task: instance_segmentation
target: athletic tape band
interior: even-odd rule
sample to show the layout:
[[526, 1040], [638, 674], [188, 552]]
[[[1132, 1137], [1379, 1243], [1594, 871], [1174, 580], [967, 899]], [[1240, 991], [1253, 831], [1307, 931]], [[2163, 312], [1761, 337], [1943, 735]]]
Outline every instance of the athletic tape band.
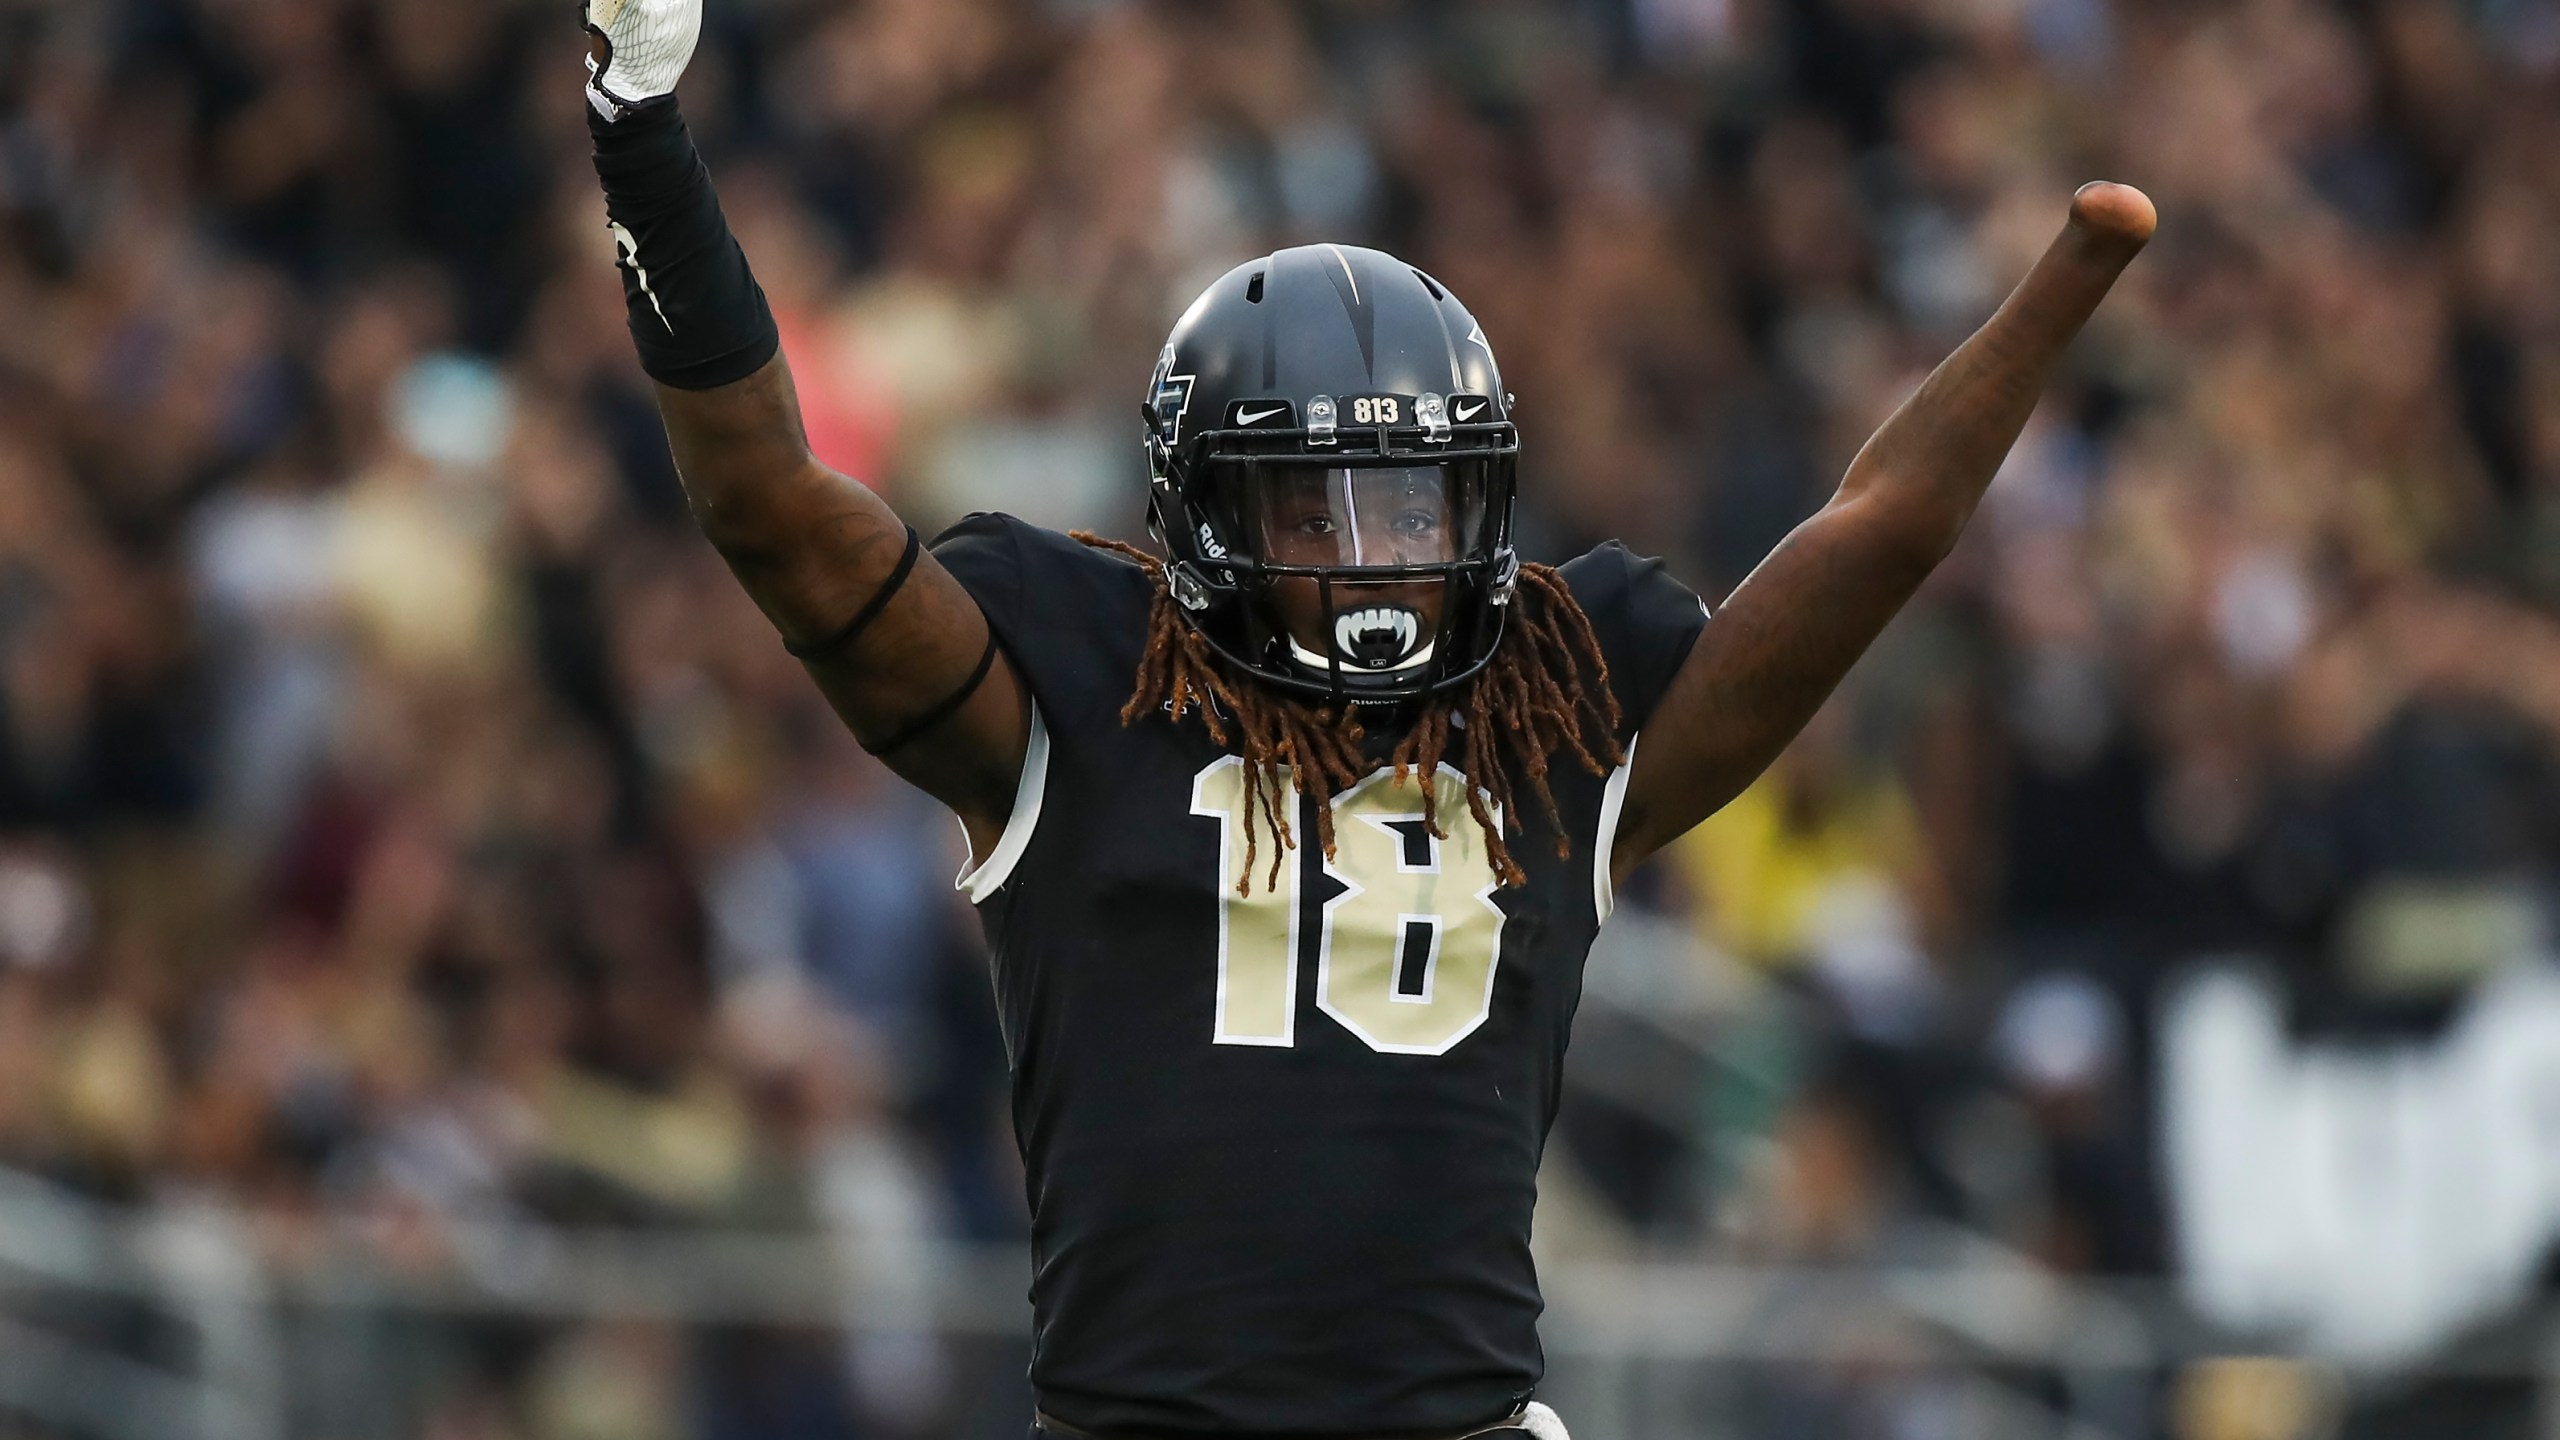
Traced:
[[876, 758], [883, 758], [938, 726], [958, 711], [984, 683], [998, 654], [998, 640], [991, 625], [986, 646], [974, 670], [965, 682], [947, 697], [904, 726], [890, 738], [876, 746], [863, 747]]
[[912, 526], [907, 526], [906, 545], [900, 560], [862, 608], [844, 625], [825, 638], [804, 644], [785, 642], [785, 650], [797, 659], [812, 661], [845, 651], [877, 619], [911, 576], [922, 549], [921, 537]]

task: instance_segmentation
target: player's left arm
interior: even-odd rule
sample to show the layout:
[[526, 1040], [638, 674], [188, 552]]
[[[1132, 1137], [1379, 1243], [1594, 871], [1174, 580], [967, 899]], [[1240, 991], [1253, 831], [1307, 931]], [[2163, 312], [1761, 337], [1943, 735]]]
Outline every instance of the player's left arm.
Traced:
[[2027, 421], [2063, 352], [2152, 233], [2157, 218], [2150, 200], [2132, 187], [2100, 182], [2077, 192], [2064, 230], [1988, 322], [1943, 363], [1860, 451], [1832, 500], [1788, 536], [1732, 594], [1704, 630], [1645, 725], [1630, 774], [1612, 857], [1617, 877], [1713, 813], [1753, 781], [1799, 732], [1867, 647], [1955, 544], [1999, 465]]

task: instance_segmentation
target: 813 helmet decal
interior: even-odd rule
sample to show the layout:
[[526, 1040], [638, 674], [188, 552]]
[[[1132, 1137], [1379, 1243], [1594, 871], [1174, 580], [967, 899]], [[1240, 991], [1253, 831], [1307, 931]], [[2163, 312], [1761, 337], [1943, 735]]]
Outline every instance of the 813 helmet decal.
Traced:
[[1518, 440], [1493, 354], [1472, 314], [1432, 278], [1380, 251], [1328, 244], [1289, 248], [1236, 268], [1207, 289], [1178, 321], [1154, 368], [1144, 405], [1152, 485], [1150, 527], [1167, 552], [1167, 580], [1186, 620], [1224, 661], [1285, 690], [1338, 703], [1393, 703], [1449, 690], [1479, 673], [1499, 646], [1520, 570], [1512, 535]]

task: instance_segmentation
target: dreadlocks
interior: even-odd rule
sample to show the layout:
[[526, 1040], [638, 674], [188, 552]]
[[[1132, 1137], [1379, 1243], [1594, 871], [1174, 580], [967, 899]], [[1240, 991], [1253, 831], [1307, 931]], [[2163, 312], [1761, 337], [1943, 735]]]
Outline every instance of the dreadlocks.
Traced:
[[[1554, 837], [1559, 859], [1572, 850], [1548, 781], [1550, 758], [1561, 752], [1598, 777], [1625, 759], [1615, 739], [1620, 720], [1606, 665], [1588, 618], [1554, 568], [1523, 564], [1510, 628], [1487, 666], [1451, 698], [1428, 703], [1389, 757], [1398, 785], [1420, 773], [1425, 827], [1434, 838], [1444, 838], [1434, 777], [1457, 735], [1456, 767], [1464, 777], [1469, 812], [1486, 837], [1490, 859], [1504, 886], [1526, 884], [1495, 815], [1520, 828], [1511, 786], [1514, 771], [1525, 777]], [[1247, 853], [1236, 893], [1248, 893], [1258, 851], [1256, 812], [1274, 840], [1267, 888], [1275, 888], [1286, 850], [1295, 844], [1285, 801], [1284, 766], [1299, 791], [1326, 798], [1347, 790], [1375, 768], [1363, 755], [1364, 730], [1354, 711], [1310, 704], [1234, 678], [1220, 667], [1203, 637], [1185, 621], [1170, 594], [1162, 561], [1134, 546], [1077, 531], [1075, 540], [1129, 557], [1147, 571], [1154, 585], [1148, 640], [1131, 697], [1120, 714], [1124, 725], [1162, 708], [1177, 722], [1195, 710], [1216, 744], [1238, 744], [1250, 779], [1245, 819]], [[1329, 859], [1336, 853], [1331, 805], [1314, 806], [1318, 840]]]

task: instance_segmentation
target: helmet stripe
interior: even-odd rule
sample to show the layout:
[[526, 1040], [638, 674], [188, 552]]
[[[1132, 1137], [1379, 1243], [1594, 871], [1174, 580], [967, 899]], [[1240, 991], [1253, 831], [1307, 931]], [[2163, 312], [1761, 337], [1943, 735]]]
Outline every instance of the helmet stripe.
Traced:
[[1367, 377], [1375, 382], [1375, 309], [1372, 301], [1362, 295], [1348, 258], [1339, 246], [1328, 244], [1323, 246], [1339, 263], [1339, 277], [1328, 268], [1327, 276], [1344, 307], [1358, 343]]

